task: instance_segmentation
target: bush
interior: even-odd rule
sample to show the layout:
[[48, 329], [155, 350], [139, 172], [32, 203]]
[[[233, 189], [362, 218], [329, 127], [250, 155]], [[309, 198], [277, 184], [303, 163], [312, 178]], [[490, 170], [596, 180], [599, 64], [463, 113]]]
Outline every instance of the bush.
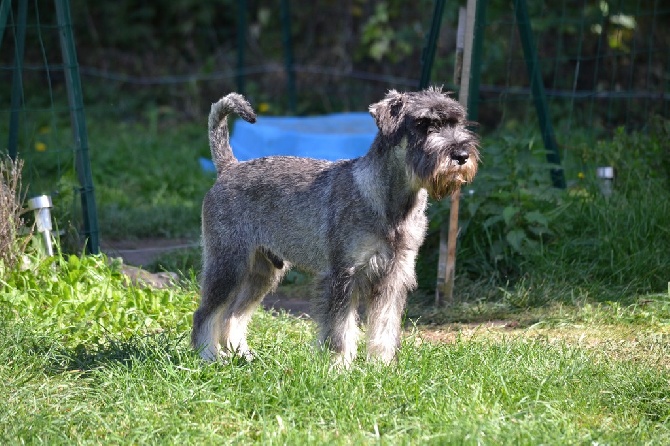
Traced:
[[[552, 227], [553, 221], [565, 206], [562, 192], [552, 187], [549, 172], [553, 166], [544, 162], [544, 150], [538, 147], [534, 140], [515, 137], [504, 137], [484, 143], [483, 162], [474, 183], [463, 190], [460, 207], [460, 232], [458, 250], [458, 272], [473, 278], [485, 277], [499, 284], [517, 278], [523, 273], [521, 265], [530, 255], [542, 250], [546, 242], [554, 233]], [[431, 231], [422, 253], [422, 263], [428, 262], [430, 266], [419, 264], [419, 275], [432, 277], [432, 282], [426, 283], [427, 277], [419, 279], [422, 285], [433, 286], [437, 257], [437, 234], [441, 225], [448, 219], [450, 200], [444, 200], [429, 207]]]
[[[484, 300], [500, 298], [533, 305], [549, 301], [598, 300], [626, 300], [642, 294], [664, 291], [670, 278], [670, 264], [667, 251], [670, 244], [670, 152], [670, 121], [653, 117], [647, 131], [628, 133], [622, 128], [616, 131], [612, 139], [570, 151], [564, 165], [581, 164], [582, 172], [567, 171], [566, 176], [573, 179], [567, 191], [551, 187], [549, 171], [552, 166], [544, 162], [544, 155], [532, 138], [503, 137], [484, 143], [482, 168], [471, 188], [464, 189], [460, 209], [460, 229], [457, 265], [457, 296]], [[419, 261], [418, 271], [421, 287], [434, 288], [437, 263], [437, 242], [439, 227], [448, 216], [449, 201], [445, 201], [431, 206], [431, 231]], [[596, 174], [596, 166], [614, 166], [616, 173], [612, 196], [603, 196]], [[473, 286], [480, 291], [472, 293]]]

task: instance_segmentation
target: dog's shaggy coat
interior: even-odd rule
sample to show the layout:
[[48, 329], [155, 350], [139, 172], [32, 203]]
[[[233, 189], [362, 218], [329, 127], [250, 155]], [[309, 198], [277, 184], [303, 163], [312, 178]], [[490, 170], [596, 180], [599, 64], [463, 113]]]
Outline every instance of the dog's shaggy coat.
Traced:
[[316, 298], [314, 316], [320, 331], [319, 340], [336, 354], [336, 364], [348, 367], [356, 355], [358, 334], [358, 303], [363, 298], [367, 311], [368, 356], [387, 363], [393, 360], [400, 345], [401, 319], [408, 291], [416, 287], [415, 260], [427, 228], [426, 208], [428, 195], [438, 199], [455, 191], [465, 182], [471, 181], [476, 173], [478, 156], [476, 135], [468, 130], [463, 107], [438, 89], [431, 88], [420, 92], [401, 93], [391, 90], [383, 100], [369, 107], [379, 131], [368, 153], [357, 159], [335, 162], [286, 156], [267, 157], [244, 162], [236, 161], [229, 143], [227, 116], [233, 112], [250, 122], [256, 121], [254, 111], [241, 95], [232, 93], [213, 104], [209, 119], [209, 134], [212, 157], [217, 170], [217, 180], [204, 199], [202, 213], [203, 268], [201, 302], [194, 315], [192, 343], [204, 359], [213, 360], [231, 353], [250, 354], [246, 339], [247, 325], [253, 312], [266, 294], [275, 288], [285, 273], [294, 265], [319, 275], [320, 293]]

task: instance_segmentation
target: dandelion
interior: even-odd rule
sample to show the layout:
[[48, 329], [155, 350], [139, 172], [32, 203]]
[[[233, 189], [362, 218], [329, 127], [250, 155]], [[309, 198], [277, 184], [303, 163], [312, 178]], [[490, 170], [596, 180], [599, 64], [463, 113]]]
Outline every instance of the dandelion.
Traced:
[[582, 180], [586, 177], [585, 176], [583, 172], [579, 172], [577, 175], [577, 177], [581, 180]]
[[45, 143], [41, 142], [36, 142], [34, 148], [35, 146], [35, 150], [39, 152], [43, 152], [46, 151], [47, 147], [47, 146]]
[[270, 107], [271, 106], [267, 103], [263, 102], [258, 105], [258, 110], [260, 113], [264, 113], [269, 111]]

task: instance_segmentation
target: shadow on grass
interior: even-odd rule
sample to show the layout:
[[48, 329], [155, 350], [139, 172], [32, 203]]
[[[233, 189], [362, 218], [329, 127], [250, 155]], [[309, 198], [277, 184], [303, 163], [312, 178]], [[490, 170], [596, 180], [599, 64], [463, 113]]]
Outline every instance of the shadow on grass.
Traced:
[[194, 356], [193, 352], [184, 348], [184, 340], [187, 334], [177, 335], [167, 332], [143, 336], [134, 336], [126, 340], [120, 340], [107, 338], [101, 342], [88, 345], [80, 344], [74, 347], [65, 346], [58, 340], [49, 338], [39, 341], [33, 338], [29, 344], [28, 353], [32, 356], [38, 356], [44, 359], [45, 372], [54, 375], [66, 372], [89, 372], [111, 366], [120, 366], [131, 370], [135, 365], [150, 362], [157, 362], [178, 365], [193, 361], [185, 355]]

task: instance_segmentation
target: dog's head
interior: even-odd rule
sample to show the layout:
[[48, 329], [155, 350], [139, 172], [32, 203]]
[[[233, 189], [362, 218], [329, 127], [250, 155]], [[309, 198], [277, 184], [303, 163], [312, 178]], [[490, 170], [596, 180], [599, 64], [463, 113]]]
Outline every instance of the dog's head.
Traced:
[[370, 106], [370, 111], [376, 122], [382, 138], [385, 140], [384, 147], [398, 147], [405, 151], [405, 161], [408, 173], [414, 187], [427, 189], [432, 198], [440, 199], [457, 191], [463, 183], [471, 182], [476, 174], [479, 157], [478, 147], [480, 139], [467, 127], [475, 124], [466, 120], [466, 111], [460, 104], [438, 88], [431, 88], [422, 91], [403, 93], [391, 90], [383, 100]]

